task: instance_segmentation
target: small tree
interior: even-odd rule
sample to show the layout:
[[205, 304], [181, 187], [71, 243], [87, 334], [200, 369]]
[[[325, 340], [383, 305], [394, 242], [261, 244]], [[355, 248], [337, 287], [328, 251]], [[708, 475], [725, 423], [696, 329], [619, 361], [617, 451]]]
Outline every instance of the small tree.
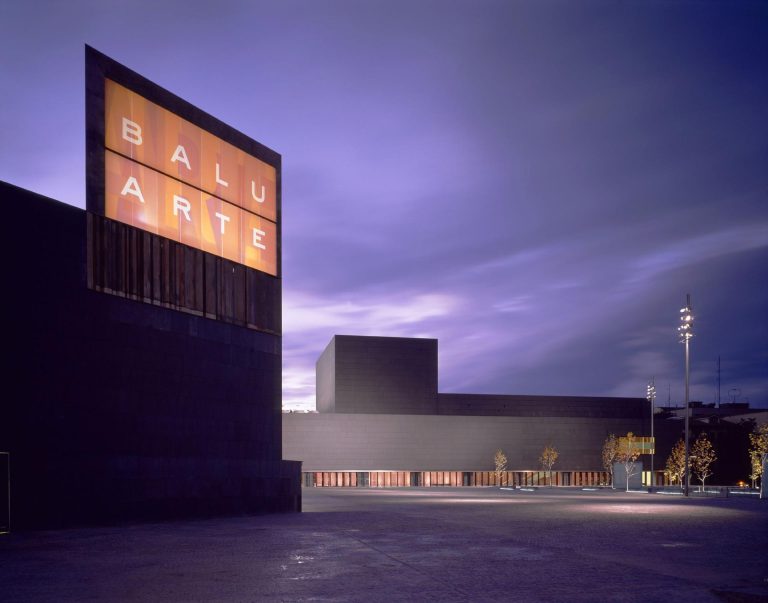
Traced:
[[546, 446], [542, 452], [539, 461], [546, 472], [548, 472], [548, 477], [549, 485], [552, 485], [552, 468], [558, 458], [559, 454], [553, 446]]
[[750, 451], [750, 463], [751, 471], [749, 477], [751, 481], [751, 488], [754, 489], [756, 488], [756, 481], [761, 477], [762, 471], [762, 466], [761, 459], [760, 455], [753, 451]]
[[507, 457], [500, 448], [495, 452], [494, 458], [495, 474], [498, 485], [501, 485], [502, 477], [506, 471], [507, 465]]
[[759, 477], [761, 480], [761, 496], [762, 498], [763, 467], [768, 455], [768, 422], [759, 426], [755, 432], [749, 435], [750, 443], [750, 458], [753, 469], [752, 474], [758, 476], [753, 479], [753, 484]]
[[712, 445], [705, 433], [701, 433], [695, 441], [691, 451], [691, 468], [701, 482], [701, 486], [700, 491], [703, 491], [706, 478], [712, 475], [711, 465], [717, 459], [716, 454]]
[[617, 448], [616, 461], [624, 465], [626, 477], [626, 491], [629, 491], [629, 486], [630, 478], [636, 474], [636, 462], [640, 455], [640, 452], [637, 445], [637, 440], [632, 432], [628, 432], [626, 436], [619, 439]]
[[606, 439], [603, 445], [602, 452], [602, 461], [604, 467], [610, 476], [611, 484], [610, 482], [611, 487], [614, 487], [614, 465], [616, 458], [618, 447], [618, 441], [614, 434], [610, 434]]
[[671, 482], [676, 482], [682, 487], [686, 471], [685, 456], [685, 444], [682, 438], [675, 444], [667, 461], [665, 471]]
[[613, 488], [613, 465], [616, 461], [616, 455], [619, 449], [619, 442], [614, 434], [610, 434], [603, 443], [603, 466], [611, 477], [611, 488]]

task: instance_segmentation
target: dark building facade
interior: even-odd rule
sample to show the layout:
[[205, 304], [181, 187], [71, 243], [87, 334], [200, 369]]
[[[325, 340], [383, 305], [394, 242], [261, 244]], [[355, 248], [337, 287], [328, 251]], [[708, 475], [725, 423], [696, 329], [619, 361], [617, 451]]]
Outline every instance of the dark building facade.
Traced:
[[437, 411], [437, 339], [335, 336], [316, 362], [317, 410], [324, 413], [433, 414]]
[[11, 524], [15, 529], [92, 523], [137, 518], [161, 518], [300, 509], [299, 464], [282, 460], [280, 411], [281, 365], [280, 337], [238, 325], [172, 309], [172, 303], [148, 303], [87, 288], [87, 212], [2, 183], [0, 187], [0, 206], [9, 224], [34, 225], [35, 240], [45, 244], [31, 244], [22, 237], [3, 237], [4, 277], [9, 285], [3, 303], [9, 359], [3, 370], [9, 389], [4, 397], [0, 434], [0, 451], [10, 452]]
[[[142, 519], [301, 510], [300, 464], [281, 459], [281, 401], [280, 156], [93, 49], [87, 48], [86, 93], [87, 125], [87, 212], [0, 182], [0, 201], [6, 226], [2, 244], [4, 291], [2, 306], [9, 360], [2, 368], [7, 387], [0, 418], [0, 451], [10, 472], [10, 525], [18, 529]], [[250, 168], [255, 175], [250, 187], [243, 186], [242, 175]], [[245, 190], [254, 196], [250, 206], [239, 200]]]
[[650, 432], [650, 407], [644, 398], [619, 398], [461, 394], [446, 394], [437, 392], [437, 340], [335, 335], [317, 362], [318, 413], [283, 413], [284, 454], [289, 458], [303, 461], [304, 485], [489, 485], [496, 482], [493, 463], [495, 450], [502, 449], [508, 458], [508, 471], [503, 478], [504, 484], [540, 484], [548, 479], [541, 470], [539, 459], [544, 446], [553, 445], [559, 452], [553, 479], [559, 485], [597, 484], [608, 481], [601, 460], [601, 447], [608, 434], [623, 435], [630, 431], [640, 436]]

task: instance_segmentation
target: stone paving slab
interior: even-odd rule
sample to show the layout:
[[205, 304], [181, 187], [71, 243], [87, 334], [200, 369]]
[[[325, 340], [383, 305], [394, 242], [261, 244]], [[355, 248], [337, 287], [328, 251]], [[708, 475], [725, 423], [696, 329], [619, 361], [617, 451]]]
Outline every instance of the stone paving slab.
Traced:
[[540, 489], [534, 492], [505, 491], [494, 488], [315, 489], [304, 490], [304, 513], [48, 531], [0, 536], [0, 601], [290, 601], [365, 602], [414, 601], [466, 602], [483, 601], [560, 602], [708, 602], [752, 603], [768, 600], [768, 502], [754, 499], [690, 499], [604, 490], [591, 493], [575, 489]]

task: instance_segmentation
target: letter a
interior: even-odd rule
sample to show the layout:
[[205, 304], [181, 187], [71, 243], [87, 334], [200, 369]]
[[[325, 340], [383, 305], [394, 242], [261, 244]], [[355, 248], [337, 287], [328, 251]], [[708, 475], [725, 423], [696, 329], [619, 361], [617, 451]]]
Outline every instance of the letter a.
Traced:
[[265, 200], [265, 187], [263, 184], [261, 187], [261, 195], [259, 198], [256, 194], [256, 183], [252, 179], [252, 185], [251, 190], [252, 196], [255, 201], [262, 204]]
[[145, 201], [137, 180], [135, 177], [131, 176], [127, 180], [121, 192], [121, 196], [127, 196], [128, 194], [136, 196], [143, 204]]
[[143, 141], [141, 126], [125, 117], [122, 117], [122, 138], [129, 142], [136, 145], [141, 145]]
[[192, 169], [187, 155], [185, 149], [182, 145], [178, 145], [171, 158], [171, 162], [179, 162], [185, 164], [188, 170]]

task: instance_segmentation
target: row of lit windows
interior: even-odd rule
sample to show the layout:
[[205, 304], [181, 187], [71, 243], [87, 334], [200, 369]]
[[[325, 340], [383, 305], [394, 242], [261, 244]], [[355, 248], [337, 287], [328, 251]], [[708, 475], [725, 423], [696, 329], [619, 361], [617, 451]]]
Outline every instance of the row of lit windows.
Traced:
[[302, 484], [306, 487], [422, 487], [448, 486], [452, 487], [469, 486], [506, 486], [515, 487], [552, 485], [557, 486], [597, 486], [610, 484], [609, 473], [602, 471], [554, 471], [550, 474], [542, 471], [506, 471], [498, 475], [492, 471], [465, 472], [461, 471], [368, 471], [362, 472], [335, 471], [331, 472], [302, 472]]

